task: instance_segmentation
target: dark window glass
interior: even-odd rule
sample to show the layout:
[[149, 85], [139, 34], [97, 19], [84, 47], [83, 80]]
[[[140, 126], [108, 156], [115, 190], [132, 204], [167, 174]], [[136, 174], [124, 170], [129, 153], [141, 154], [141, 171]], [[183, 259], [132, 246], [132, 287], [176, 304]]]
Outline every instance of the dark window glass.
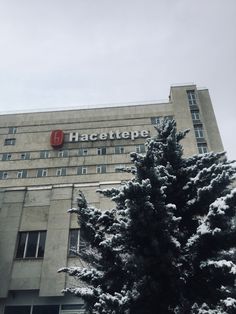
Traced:
[[116, 146], [115, 149], [115, 154], [123, 154], [124, 152], [124, 147], [120, 146]]
[[25, 170], [21, 170], [17, 172], [17, 178], [26, 178], [27, 176], [27, 170], [23, 169]]
[[188, 90], [187, 93], [189, 105], [194, 105], [198, 102], [196, 102], [196, 97], [195, 90]]
[[15, 134], [17, 132], [17, 128], [15, 127], [9, 127], [8, 134]]
[[159, 124], [162, 117], [160, 116], [156, 116], [158, 117], [151, 117], [151, 124]]
[[26, 152], [28, 153], [21, 153], [20, 157], [22, 160], [26, 160], [30, 159], [30, 153]]
[[79, 233], [79, 229], [72, 229], [70, 230], [69, 239], [69, 256], [76, 256], [78, 252], [78, 241]]
[[24, 252], [26, 240], [27, 233], [25, 232], [19, 234], [19, 239], [17, 251], [16, 256], [18, 258], [23, 258], [24, 254]]
[[203, 144], [205, 143], [201, 144], [198, 144], [198, 150], [200, 154], [204, 154], [208, 152], [207, 144]]
[[0, 179], [2, 180], [3, 179], [7, 179], [8, 177], [8, 173], [4, 171], [0, 171]]
[[75, 310], [84, 309], [84, 304], [64, 304], [66, 305], [61, 305], [61, 309], [64, 310]]
[[136, 146], [136, 152], [139, 153], [144, 153], [145, 151], [145, 145], [143, 144], [139, 144], [141, 145]]
[[31, 307], [29, 306], [6, 306], [5, 309], [4, 314], [30, 314], [30, 311]]
[[32, 314], [58, 314], [59, 312], [59, 305], [36, 305], [38, 306], [33, 306], [33, 310]]
[[44, 256], [44, 252], [46, 235], [46, 231], [37, 232], [39, 231], [35, 232], [23, 232], [19, 233], [18, 247], [17, 249], [16, 258], [35, 258], [42, 257]]
[[44, 255], [45, 244], [46, 236], [46, 232], [40, 232], [39, 246], [38, 249], [38, 257], [43, 257]]
[[5, 139], [4, 144], [5, 145], [15, 145], [15, 139], [13, 138], [11, 139]]
[[47, 176], [47, 169], [38, 169], [37, 172], [37, 177], [43, 177]]
[[26, 257], [36, 257], [37, 242], [38, 238], [38, 232], [30, 232], [28, 235], [28, 240], [26, 253]]
[[98, 148], [97, 151], [98, 155], [106, 155], [106, 147], [101, 147], [103, 148]]
[[78, 175], [87, 174], [87, 167], [83, 166], [79, 166], [77, 169], [77, 173]]
[[97, 165], [96, 170], [97, 173], [106, 173], [106, 165]]
[[40, 158], [45, 158], [43, 159], [49, 158], [49, 151], [41, 151], [40, 154]]
[[2, 156], [2, 160], [4, 161], [9, 160], [11, 160], [12, 155], [9, 153], [4, 153]]

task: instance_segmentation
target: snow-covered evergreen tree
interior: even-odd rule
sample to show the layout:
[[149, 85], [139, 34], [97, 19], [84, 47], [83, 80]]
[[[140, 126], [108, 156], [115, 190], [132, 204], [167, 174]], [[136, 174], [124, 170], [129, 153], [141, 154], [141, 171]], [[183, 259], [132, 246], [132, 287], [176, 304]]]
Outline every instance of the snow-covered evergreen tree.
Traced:
[[112, 199], [116, 205], [114, 209], [105, 211], [89, 206], [82, 193], [78, 196], [78, 207], [68, 211], [77, 213], [86, 241], [86, 251], [79, 253], [88, 264], [88, 268], [65, 267], [60, 270], [76, 278], [87, 285], [74, 288], [67, 287], [64, 291], [83, 297], [87, 305], [88, 313], [123, 314], [164, 314], [173, 313], [177, 314], [236, 313], [236, 230], [235, 226], [236, 200], [236, 189], [229, 189], [235, 174], [235, 168], [227, 160], [224, 153], [207, 153], [184, 158], [181, 143], [187, 132], [177, 132], [175, 121], [163, 121], [157, 128], [157, 135], [147, 141], [147, 151], [145, 155], [134, 153], [130, 154], [134, 167], [130, 170], [134, 175], [133, 179], [117, 188], [98, 192]]

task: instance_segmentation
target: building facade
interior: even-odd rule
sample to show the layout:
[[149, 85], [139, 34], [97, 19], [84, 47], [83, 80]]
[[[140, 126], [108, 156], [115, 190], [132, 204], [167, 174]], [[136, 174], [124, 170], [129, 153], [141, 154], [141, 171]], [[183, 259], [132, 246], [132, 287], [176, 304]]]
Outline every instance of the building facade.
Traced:
[[64, 287], [76, 284], [64, 274], [57, 274], [59, 267], [75, 265], [83, 267], [83, 263], [74, 253], [73, 248], [79, 248], [80, 238], [80, 229], [75, 216], [67, 214], [67, 210], [75, 205], [78, 190], [82, 190], [91, 204], [104, 209], [110, 208], [112, 204], [95, 190], [118, 185], [130, 178], [130, 174], [121, 172], [120, 168], [130, 166], [130, 152], [145, 153], [145, 140], [156, 133], [154, 127], [164, 117], [175, 118], [178, 130], [191, 129], [182, 142], [185, 156], [212, 151], [222, 151], [223, 148], [209, 94], [207, 89], [198, 90], [196, 85], [171, 86], [168, 102], [100, 108], [0, 115], [0, 165], [0, 271], [1, 275], [0, 296], [0, 313], [9, 314], [74, 314], [83, 313], [83, 301], [79, 298], [61, 294]]

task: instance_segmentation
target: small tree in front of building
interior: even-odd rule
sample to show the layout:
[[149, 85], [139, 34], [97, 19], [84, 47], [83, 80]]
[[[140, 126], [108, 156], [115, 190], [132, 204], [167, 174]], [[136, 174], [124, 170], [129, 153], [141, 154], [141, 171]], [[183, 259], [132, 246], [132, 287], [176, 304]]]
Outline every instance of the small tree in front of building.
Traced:
[[78, 200], [78, 207], [68, 211], [77, 213], [86, 243], [86, 249], [79, 253], [87, 263], [87, 268], [73, 267], [65, 267], [60, 270], [78, 279], [78, 286], [65, 288], [65, 292], [80, 296], [85, 300], [88, 313], [126, 314], [164, 314], [173, 313], [177, 314], [236, 313], [236, 292], [235, 288], [236, 266], [236, 232], [235, 223], [236, 201], [236, 189], [229, 190], [236, 169], [227, 160], [224, 153], [207, 153], [185, 158], [180, 142], [188, 132], [177, 132], [175, 121], [163, 121], [157, 128], [157, 135], [148, 140], [145, 155], [132, 153], [131, 157], [134, 166], [130, 170], [133, 174], [133, 179], [116, 188], [98, 191], [114, 201], [116, 206], [108, 212], [89, 206], [81, 191]]

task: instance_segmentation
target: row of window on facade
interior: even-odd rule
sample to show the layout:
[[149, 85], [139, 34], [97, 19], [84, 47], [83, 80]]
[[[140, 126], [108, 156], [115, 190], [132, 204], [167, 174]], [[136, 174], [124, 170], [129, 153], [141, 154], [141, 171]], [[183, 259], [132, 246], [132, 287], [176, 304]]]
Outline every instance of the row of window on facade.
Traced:
[[[57, 156], [58, 157], [69, 157], [70, 153], [69, 154], [69, 150], [61, 150], [59, 151], [55, 151], [53, 152], [54, 156], [56, 152]], [[77, 151], [77, 156], [88, 156], [90, 152], [88, 148], [82, 148]], [[51, 153], [52, 152], [47, 150], [45, 151], [40, 151], [39, 154], [39, 158], [44, 159], [50, 158]], [[125, 148], [124, 146], [115, 146], [114, 149], [114, 153], [117, 154], [122, 154], [126, 153]], [[23, 152], [19, 154], [19, 159], [24, 160], [29, 160], [31, 156], [29, 152]], [[107, 147], [101, 147], [97, 148], [97, 155], [106, 155], [108, 152]], [[2, 161], [12, 160], [13, 155], [12, 153], [3, 153], [2, 156]], [[143, 144], [136, 145], [135, 150], [138, 153], [144, 153], [145, 151], [145, 146], [144, 144]]]
[[[28, 173], [27, 169], [23, 169], [15, 172], [11, 170], [11, 173], [14, 173], [14, 177], [10, 177], [9, 175], [9, 171], [0, 171], [0, 180], [18, 178], [16, 179], [27, 178], [32, 178], [32, 176], [28, 177]], [[90, 171], [89, 170], [90, 167], [86, 166], [78, 166], [76, 172], [77, 173], [72, 173], [69, 175], [82, 175], [95, 173]], [[68, 175], [67, 172], [67, 168], [65, 167], [60, 167], [62, 168], [57, 168], [54, 173], [55, 174], [50, 174], [50, 176], [64, 176]], [[41, 168], [36, 170], [36, 177], [47, 177], [49, 174], [49, 170], [45, 168]], [[107, 171], [107, 165], [103, 164], [99, 165], [96, 165], [96, 174], [100, 174], [108, 172]], [[123, 164], [116, 164], [114, 167], [114, 172], [121, 172], [123, 168], [127, 167]]]
[[[163, 120], [165, 118], [169, 119], [173, 119], [173, 116], [172, 116], [168, 115], [170, 116], [165, 116], [153, 117], [149, 118], [151, 119], [151, 123], [153, 124], [157, 124], [161, 122], [161, 120]], [[8, 130], [8, 134], [16, 134], [17, 132], [17, 127], [9, 127]], [[12, 143], [10, 144], [4, 144], [7, 145], [15, 145]], [[11, 140], [16, 140], [14, 139], [9, 139], [9, 143], [10, 141]]]
[[[39, 258], [43, 258], [44, 257], [46, 237], [46, 231], [30, 231], [28, 232], [19, 232], [17, 242], [17, 247], [15, 255], [16, 259]], [[83, 239], [83, 235], [80, 229], [70, 229], [69, 235], [68, 246], [68, 256], [77, 256], [79, 251], [85, 247], [85, 243]]]
[[197, 105], [197, 99], [196, 95], [195, 90], [187, 90], [187, 94], [188, 100], [189, 105]]
[[4, 310], [4, 314], [68, 314], [66, 313], [71, 314], [75, 313], [78, 314], [83, 314], [85, 313], [84, 306], [83, 304], [75, 304], [47, 305], [33, 305], [29, 304], [31, 305], [6, 305]]

